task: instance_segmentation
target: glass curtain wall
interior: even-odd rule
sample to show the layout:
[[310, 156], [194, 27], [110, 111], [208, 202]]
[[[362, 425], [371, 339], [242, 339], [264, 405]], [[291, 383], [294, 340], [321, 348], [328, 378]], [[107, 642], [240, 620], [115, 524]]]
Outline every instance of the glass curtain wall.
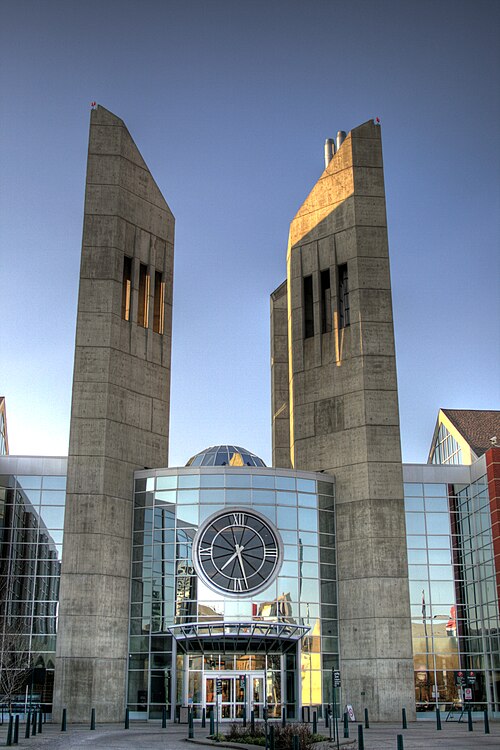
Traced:
[[49, 714], [52, 709], [52, 701], [57, 625], [57, 614], [65, 502], [66, 476], [0, 476], [0, 596], [1, 602], [0, 621], [2, 692], [21, 710], [29, 701], [42, 706]]
[[[270, 710], [278, 715], [285, 704], [290, 716], [295, 716], [300, 689], [303, 704], [320, 706], [328, 700], [328, 675], [321, 672], [338, 665], [338, 646], [333, 483], [252, 468], [247, 470], [192, 469], [136, 479], [132, 581], [128, 704], [131, 711], [157, 717], [165, 706], [173, 719], [173, 706], [189, 703], [199, 710], [202, 704], [202, 681], [207, 665], [200, 661], [202, 654], [189, 656], [188, 662], [176, 650], [169, 632], [170, 626], [198, 622], [218, 622], [282, 621], [309, 626], [309, 633], [303, 640], [298, 665], [295, 653], [286, 655], [278, 668], [269, 670], [266, 694], [274, 697]], [[200, 523], [226, 507], [253, 508], [277, 526], [283, 543], [283, 561], [277, 578], [261, 592], [236, 597], [215, 591], [197, 578], [192, 560], [192, 542]], [[262, 655], [251, 653], [250, 670], [260, 669]], [[239, 654], [229, 654], [227, 658], [239, 660]]]
[[476, 683], [472, 689], [472, 702], [475, 708], [498, 710], [499, 650], [498, 605], [494, 575], [491, 524], [486, 483], [484, 478], [470, 485], [456, 485], [421, 483], [405, 483], [405, 501], [416, 702], [418, 711], [434, 711], [437, 705], [449, 709], [462, 703], [465, 695], [456, 682], [457, 670], [473, 669], [477, 672]]

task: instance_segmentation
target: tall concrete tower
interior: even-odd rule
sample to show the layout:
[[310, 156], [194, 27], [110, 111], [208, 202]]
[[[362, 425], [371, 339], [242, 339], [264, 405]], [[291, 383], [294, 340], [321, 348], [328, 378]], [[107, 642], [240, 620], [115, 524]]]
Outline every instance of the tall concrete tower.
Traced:
[[102, 107], [91, 112], [73, 386], [65, 525], [55, 683], [55, 711], [67, 706], [69, 721], [87, 721], [91, 707], [96, 707], [99, 721], [121, 721], [124, 714], [127, 661], [133, 491], [133, 470], [167, 465], [168, 457], [174, 218], [123, 121]]
[[276, 466], [332, 473], [336, 478], [337, 540], [340, 655], [344, 699], [360, 712], [365, 705], [375, 720], [397, 720], [404, 704], [411, 714], [414, 709], [413, 670], [396, 370], [380, 126], [368, 122], [352, 130], [343, 141], [339, 133], [336, 153], [332, 142], [327, 167], [291, 223], [287, 256], [287, 280], [271, 295], [271, 347], [273, 430], [273, 458]]

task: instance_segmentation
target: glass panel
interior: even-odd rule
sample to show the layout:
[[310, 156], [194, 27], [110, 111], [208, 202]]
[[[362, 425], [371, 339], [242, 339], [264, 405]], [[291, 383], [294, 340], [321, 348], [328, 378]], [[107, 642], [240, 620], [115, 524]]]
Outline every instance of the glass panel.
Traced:
[[[297, 478], [297, 490], [301, 492], [316, 493], [316, 482], [313, 480], [301, 478]], [[319, 482], [318, 487], [318, 492], [324, 494], [333, 495], [333, 484], [326, 482]]]
[[293, 529], [297, 528], [297, 511], [290, 508], [278, 507], [277, 512], [277, 525], [280, 530], [281, 528], [288, 529]]
[[177, 486], [177, 474], [172, 476], [158, 476], [156, 479], [156, 486], [157, 490], [168, 489], [175, 489]]
[[425, 534], [425, 530], [424, 513], [406, 513], [406, 526], [407, 534]]
[[276, 488], [282, 490], [295, 490], [295, 477], [276, 476]]
[[270, 475], [252, 474], [252, 487], [257, 488], [274, 488], [275, 484], [275, 479], [274, 475]]
[[200, 477], [200, 483], [202, 488], [205, 487], [207, 488], [212, 487], [224, 487], [224, 474], [202, 474]]
[[423, 498], [411, 498], [405, 497], [404, 502], [404, 506], [406, 511], [423, 511], [424, 507], [424, 503]]

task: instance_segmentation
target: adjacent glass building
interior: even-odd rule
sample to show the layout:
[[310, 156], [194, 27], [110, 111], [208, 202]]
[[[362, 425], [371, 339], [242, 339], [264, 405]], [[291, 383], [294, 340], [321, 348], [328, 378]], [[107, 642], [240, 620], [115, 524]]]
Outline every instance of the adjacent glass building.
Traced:
[[0, 642], [2, 650], [2, 691], [4, 695], [9, 692], [12, 700], [19, 705], [35, 702], [51, 710], [54, 675], [60, 572], [61, 568], [66, 482], [66, 458], [0, 457]]
[[500, 712], [500, 631], [499, 606], [495, 567], [492, 521], [484, 456], [472, 466], [404, 466], [405, 502], [416, 703], [418, 712], [433, 711], [437, 705], [449, 707], [464, 700], [464, 692], [456, 683], [456, 671], [472, 670], [477, 674], [470, 698], [473, 705]]
[[[131, 600], [128, 705], [133, 717], [159, 717], [165, 704], [171, 719], [181, 706], [191, 705], [196, 715], [215, 706], [216, 680], [221, 679], [220, 719], [240, 718], [245, 707], [260, 716], [266, 702], [271, 716], [280, 716], [284, 708], [289, 718], [297, 718], [302, 706], [321, 706], [330, 700], [330, 669], [338, 666], [338, 637], [334, 497], [334, 480], [326, 475], [270, 469], [257, 457], [244, 462], [247, 451], [223, 447], [208, 450], [191, 459], [189, 468], [136, 472]], [[209, 467], [203, 465], [208, 456]]]

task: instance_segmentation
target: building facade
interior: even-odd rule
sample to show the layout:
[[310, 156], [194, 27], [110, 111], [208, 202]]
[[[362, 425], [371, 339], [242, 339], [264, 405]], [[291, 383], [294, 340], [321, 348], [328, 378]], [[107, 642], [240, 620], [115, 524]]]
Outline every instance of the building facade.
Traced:
[[[398, 720], [405, 705], [409, 716], [465, 698], [453, 682], [457, 669], [477, 670], [474, 703], [499, 711], [500, 463], [494, 443], [468, 466], [439, 464], [444, 448], [434, 451], [433, 465], [403, 467], [401, 460], [397, 391], [380, 126], [369, 122], [327, 144], [326, 168], [291, 224], [286, 263], [287, 279], [271, 296], [271, 344], [273, 467], [238, 446], [215, 446], [193, 456], [183, 468], [168, 468], [168, 445], [174, 218], [122, 120], [100, 106], [91, 113], [69, 450], [67, 459], [0, 456], [1, 628], [1, 678], [17, 676], [16, 701], [42, 703], [57, 718], [66, 707], [70, 721], [86, 721], [93, 706], [100, 721], [122, 721], [126, 706], [135, 718], [158, 718], [165, 710], [172, 721], [186, 705], [198, 715], [214, 706], [216, 684], [221, 687], [220, 720], [239, 718], [245, 709], [300, 719], [303, 710], [350, 703], [358, 715], [367, 707], [373, 720]], [[341, 669], [342, 689], [333, 697], [331, 669]]]

